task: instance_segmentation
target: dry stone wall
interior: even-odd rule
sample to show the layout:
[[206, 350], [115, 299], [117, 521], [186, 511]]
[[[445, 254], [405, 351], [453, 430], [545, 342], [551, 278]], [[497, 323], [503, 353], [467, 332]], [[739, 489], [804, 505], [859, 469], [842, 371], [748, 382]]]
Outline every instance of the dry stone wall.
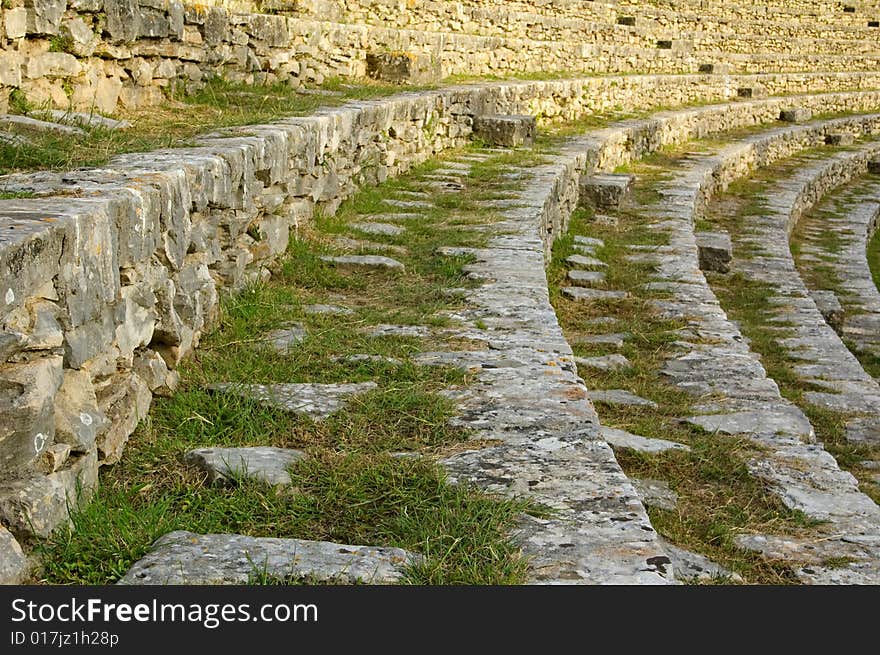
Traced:
[[[326, 21], [338, 14], [323, 4], [295, 4], [296, 16], [241, 13], [217, 5], [186, 5], [176, 0], [6, 0], [0, 10], [0, 111], [6, 111], [11, 92], [19, 89], [31, 103], [107, 111], [152, 105], [163, 100], [165, 91], [177, 85], [192, 89], [211, 74], [249, 83], [285, 81], [297, 86], [322, 82], [329, 77], [365, 77], [367, 55], [374, 52], [406, 52], [438, 62], [441, 75], [505, 75], [565, 71], [599, 73], [695, 73], [703, 63], [730, 63], [733, 72], [864, 71], [867, 78], [876, 79], [880, 55], [875, 40], [815, 38], [794, 53], [790, 33], [759, 41], [758, 37], [716, 38], [706, 32], [691, 37], [670, 39], [668, 30], [641, 30], [613, 24], [571, 24], [569, 39], [537, 39], [533, 29], [515, 30], [509, 25], [540, 25], [557, 19], [538, 14], [502, 25], [479, 34], [465, 33], [468, 26], [449, 13], [458, 3], [426, 3], [423, 7], [448, 7], [432, 21], [415, 23], [409, 29]], [[377, 6], [368, 2], [346, 4], [347, 16], [366, 16]], [[864, 88], [862, 76], [855, 75], [847, 88]], [[510, 11], [487, 4], [486, 13]], [[380, 5], [399, 9], [399, 2]], [[400, 24], [389, 17], [388, 25]]]

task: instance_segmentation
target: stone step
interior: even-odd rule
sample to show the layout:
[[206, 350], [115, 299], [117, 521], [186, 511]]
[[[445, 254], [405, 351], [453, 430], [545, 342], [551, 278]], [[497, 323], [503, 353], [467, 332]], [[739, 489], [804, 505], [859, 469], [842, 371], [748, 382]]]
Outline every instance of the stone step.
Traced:
[[589, 399], [595, 403], [602, 403], [617, 406], [640, 406], [655, 409], [659, 406], [655, 402], [641, 397], [625, 390], [619, 389], [613, 389], [609, 390], [590, 390], [588, 393]]
[[572, 255], [567, 257], [565, 261], [568, 265], [579, 268], [587, 268], [604, 267], [608, 265], [606, 263], [596, 258], [582, 255]]
[[576, 365], [601, 371], [612, 371], [627, 367], [631, 365], [630, 361], [624, 356], [619, 354], [613, 354], [609, 355], [592, 357], [574, 357]]
[[209, 482], [214, 483], [242, 479], [252, 479], [272, 485], [291, 485], [291, 478], [287, 468], [304, 457], [305, 453], [300, 450], [260, 446], [256, 447], [224, 448], [218, 447], [189, 450], [184, 457], [184, 462], [201, 469], [207, 473]]
[[0, 114], [0, 126], [4, 127], [8, 130], [19, 132], [20, 131], [32, 133], [47, 133], [65, 136], [85, 136], [86, 132], [79, 127], [35, 119], [24, 116], [9, 114]]
[[375, 584], [391, 584], [403, 582], [406, 568], [422, 562], [422, 556], [397, 548], [350, 545], [328, 542], [278, 538], [258, 538], [234, 534], [197, 534], [185, 531], [176, 531], [167, 534], [156, 541], [146, 555], [132, 566], [118, 582], [125, 585], [245, 585], [269, 579], [280, 580], [305, 580], [312, 583]]
[[403, 234], [406, 230], [402, 227], [388, 223], [370, 222], [355, 222], [348, 225], [356, 230], [370, 234], [384, 235], [389, 236], [397, 236]]
[[407, 200], [385, 199], [381, 202], [388, 206], [405, 209], [423, 209], [427, 210], [432, 209], [435, 207], [433, 203], [429, 201], [417, 200]]
[[408, 254], [407, 248], [400, 245], [379, 243], [363, 240], [358, 240], [345, 237], [334, 237], [331, 242], [333, 246], [342, 250], [347, 251], [378, 250], [378, 251], [387, 252], [401, 256]]
[[632, 334], [626, 333], [613, 333], [611, 334], [587, 335], [578, 337], [572, 340], [572, 344], [601, 345], [607, 345], [616, 348], [622, 348], [626, 339], [630, 338]]
[[374, 382], [348, 383], [327, 384], [305, 383], [249, 384], [241, 383], [215, 383], [207, 385], [208, 390], [241, 396], [282, 410], [305, 415], [316, 421], [321, 421], [344, 407], [348, 398], [376, 389], [378, 385]]
[[317, 315], [353, 315], [354, 311], [348, 308], [326, 304], [311, 304], [303, 306], [303, 310], [306, 314]]
[[620, 448], [625, 448], [648, 454], [658, 454], [672, 450], [676, 450], [686, 452], [690, 451], [690, 447], [684, 444], [667, 440], [655, 438], [650, 438], [630, 433], [626, 431], [606, 426], [602, 428], [602, 435], [605, 440], [613, 446]]
[[577, 285], [589, 286], [596, 285], [602, 285], [605, 281], [605, 274], [600, 271], [569, 270], [567, 274], [567, 279]]
[[281, 353], [287, 353], [293, 350], [307, 338], [307, 333], [305, 328], [301, 323], [296, 323], [267, 333], [261, 341], [268, 343], [272, 348]]
[[35, 112], [35, 115], [52, 122], [78, 126], [90, 129], [99, 128], [109, 130], [124, 130], [132, 127], [132, 122], [125, 120], [117, 120], [106, 117], [99, 114], [48, 109]]
[[388, 257], [371, 255], [351, 255], [347, 256], [320, 256], [321, 261], [343, 268], [358, 270], [362, 269], [373, 270], [389, 270], [402, 272], [406, 269], [402, 263], [394, 259]]
[[642, 502], [649, 506], [672, 512], [676, 510], [678, 501], [678, 497], [674, 490], [671, 489], [667, 481], [652, 479], [641, 479], [633, 478], [631, 481]]
[[585, 301], [610, 300], [618, 300], [627, 298], [630, 295], [626, 292], [620, 291], [603, 290], [580, 287], [563, 287], [561, 291], [563, 295], [574, 300]]

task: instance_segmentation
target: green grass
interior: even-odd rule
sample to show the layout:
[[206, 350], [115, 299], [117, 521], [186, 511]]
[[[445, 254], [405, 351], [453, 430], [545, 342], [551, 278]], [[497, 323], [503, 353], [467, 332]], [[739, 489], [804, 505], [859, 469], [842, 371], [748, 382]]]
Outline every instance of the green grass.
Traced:
[[[42, 581], [59, 584], [106, 584], [116, 580], [163, 534], [180, 528], [199, 533], [231, 532], [257, 536], [289, 537], [405, 547], [423, 554], [424, 562], [408, 570], [407, 581], [420, 584], [503, 584], [524, 582], [527, 564], [508, 537], [518, 514], [530, 508], [520, 502], [495, 498], [470, 488], [448, 484], [434, 460], [466, 448], [480, 447], [467, 431], [450, 423], [457, 409], [440, 391], [448, 387], [468, 385], [468, 374], [450, 367], [418, 366], [412, 358], [422, 351], [470, 346], [443, 338], [370, 337], [369, 327], [381, 323], [445, 326], [450, 322], [444, 313], [461, 306], [461, 299], [444, 294], [445, 288], [474, 286], [462, 271], [470, 258], [440, 256], [440, 245], [480, 246], [486, 235], [467, 227], [495, 219], [480, 206], [480, 200], [514, 186], [499, 176], [513, 164], [539, 163], [541, 154], [514, 152], [474, 166], [474, 180], [452, 200], [443, 197], [422, 219], [405, 221], [406, 239], [369, 235], [371, 242], [405, 245], [406, 253], [393, 255], [407, 265], [404, 274], [348, 272], [321, 262], [320, 254], [338, 252], [332, 238], [355, 235], [348, 225], [363, 213], [381, 209], [381, 199], [421, 186], [420, 178], [442, 164], [429, 161], [405, 177], [362, 191], [344, 203], [334, 216], [320, 216], [293, 241], [269, 280], [223, 300], [219, 319], [192, 358], [181, 366], [182, 386], [172, 397], [156, 399], [149, 417], [129, 440], [124, 461], [103, 470], [96, 501], [74, 513], [72, 529], [59, 531], [39, 546], [45, 563]], [[182, 454], [196, 447], [269, 445], [304, 449], [308, 456], [291, 468], [293, 486], [280, 490], [242, 479], [232, 486], [206, 486], [203, 475], [181, 462]], [[379, 388], [349, 399], [345, 408], [318, 423], [232, 394], [208, 392], [208, 382], [357, 382], [375, 380]], [[292, 323], [302, 323], [307, 336], [299, 346], [283, 354], [270, 350], [261, 338], [266, 332]], [[308, 314], [307, 304], [342, 304], [352, 313], [339, 315]], [[397, 361], [347, 361], [336, 356], [359, 353], [389, 357]], [[255, 570], [254, 583], [303, 582], [295, 580], [272, 580]], [[404, 458], [390, 456], [403, 451], [417, 456]]]
[[867, 245], [867, 256], [870, 269], [875, 284], [880, 290], [880, 230], [872, 236]]
[[[668, 236], [649, 227], [653, 219], [652, 205], [661, 200], [654, 185], [669, 175], [657, 167], [676, 165], [675, 151], [668, 150], [627, 168], [640, 178], [634, 190], [637, 209], [618, 211], [618, 227], [595, 224], [589, 210], [577, 210], [572, 218], [569, 234], [556, 243], [548, 273], [552, 301], [564, 331], [576, 355], [601, 355], [612, 351], [603, 346], [577, 344], [577, 337], [592, 333], [629, 332], [632, 336], [620, 351], [630, 362], [630, 367], [610, 372], [580, 369], [589, 389], [622, 388], [655, 401], [659, 408], [596, 406], [603, 424], [623, 429], [639, 435], [669, 439], [689, 445], [691, 452], [673, 452], [651, 456], [620, 448], [614, 452], [628, 476], [658, 478], [668, 481], [679, 497], [677, 512], [647, 508], [653, 525], [665, 537], [684, 548], [705, 554], [743, 577], [747, 583], [789, 584], [796, 581], [785, 565], [736, 548], [734, 537], [743, 532], [799, 533], [811, 524], [801, 514], [790, 510], [761, 482], [748, 474], [745, 462], [761, 453], [757, 446], [744, 440], [708, 433], [681, 422], [681, 418], [695, 413], [691, 406], [694, 398], [673, 385], [661, 373], [664, 362], [672, 356], [684, 322], [661, 318], [650, 301], [665, 296], [665, 292], [641, 288], [651, 277], [653, 266], [628, 261], [629, 245], [666, 245]], [[630, 291], [629, 299], [610, 302], [580, 303], [563, 298], [558, 289], [565, 284], [565, 258], [574, 252], [574, 233], [601, 238], [605, 244], [596, 255], [608, 263], [605, 288]], [[607, 316], [617, 319], [614, 325], [597, 327], [590, 320]]]

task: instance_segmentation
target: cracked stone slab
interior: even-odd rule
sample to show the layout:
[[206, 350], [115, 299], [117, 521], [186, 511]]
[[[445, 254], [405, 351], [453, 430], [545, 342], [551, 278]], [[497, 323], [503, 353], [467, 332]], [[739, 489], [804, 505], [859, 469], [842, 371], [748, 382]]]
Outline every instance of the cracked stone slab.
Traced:
[[616, 389], [610, 390], [590, 390], [588, 394], [591, 401], [610, 405], [621, 406], [643, 406], [655, 409], [659, 406], [655, 402], [641, 397], [625, 390]]
[[354, 311], [348, 308], [334, 305], [324, 304], [311, 304], [303, 306], [303, 311], [308, 314], [319, 315], [350, 315], [354, 314]]
[[52, 133], [64, 136], [83, 136], [87, 133], [79, 127], [58, 123], [40, 120], [18, 115], [6, 114], [0, 114], [0, 126], [4, 126], [12, 130], [21, 130], [35, 132]]
[[307, 335], [305, 327], [298, 323], [269, 332], [262, 340], [266, 342], [277, 351], [281, 353], [287, 353], [306, 339]]
[[360, 217], [368, 219], [370, 223], [387, 223], [397, 221], [408, 221], [422, 219], [424, 218], [424, 214], [408, 212], [401, 212], [399, 213], [394, 213], [372, 214]]
[[762, 433], [781, 434], [805, 438], [812, 440], [814, 434], [813, 429], [806, 417], [798, 412], [774, 411], [759, 411], [744, 411], [710, 415], [695, 416], [685, 419], [688, 423], [700, 427], [708, 432], [719, 432], [732, 435], [753, 433], [758, 434]]
[[346, 251], [367, 250], [376, 250], [390, 253], [402, 256], [408, 254], [407, 248], [401, 245], [377, 243], [370, 241], [353, 239], [346, 237], [337, 237], [332, 240], [332, 244], [336, 247]]
[[394, 358], [385, 356], [369, 354], [351, 354], [353, 355], [335, 356], [331, 357], [332, 361], [356, 364], [366, 362], [390, 364], [391, 365], [402, 365], [404, 361]]
[[353, 269], [404, 271], [405, 267], [402, 263], [389, 257], [373, 255], [329, 256], [320, 256], [322, 261], [339, 267]]
[[627, 292], [579, 287], [563, 287], [561, 291], [563, 295], [574, 300], [583, 301], [608, 300], [618, 300], [627, 298], [629, 295]]
[[432, 202], [419, 200], [408, 200], [384, 199], [382, 203], [394, 207], [405, 209], [432, 209], [436, 206]]
[[247, 584], [266, 577], [279, 580], [302, 579], [317, 583], [340, 583], [393, 584], [403, 581], [406, 568], [421, 562], [421, 556], [398, 548], [378, 547], [281, 538], [258, 538], [234, 534], [197, 534], [185, 531], [175, 531], [165, 535], [155, 542], [146, 556], [134, 564], [118, 583], [125, 585], [174, 585]]
[[291, 485], [291, 478], [288, 469], [291, 465], [305, 456], [304, 452], [300, 450], [269, 447], [251, 447], [231, 448], [213, 447], [190, 450], [184, 455], [184, 462], [199, 468], [208, 473], [210, 483], [220, 482], [244, 478], [250, 478], [272, 485]]
[[378, 337], [393, 336], [406, 337], [427, 338], [432, 335], [432, 327], [421, 325], [402, 325], [380, 324], [365, 329], [366, 334], [371, 337]]
[[666, 452], [672, 450], [676, 450], [684, 452], [690, 452], [690, 447], [684, 444], [659, 438], [651, 438], [630, 433], [624, 430], [603, 426], [601, 430], [601, 434], [606, 441], [613, 446], [620, 448], [625, 448], [635, 450], [642, 453], [655, 454]]
[[406, 232], [405, 228], [388, 223], [372, 222], [356, 222], [349, 224], [352, 228], [366, 233], [373, 234], [391, 236], [397, 236]]
[[604, 247], [605, 244], [603, 240], [598, 238], [579, 235], [575, 235], [573, 238], [574, 243], [584, 245], [600, 248]]
[[718, 580], [726, 580], [739, 584], [744, 582], [742, 577], [699, 553], [695, 553], [679, 547], [666, 540], [662, 540], [663, 547], [671, 560], [676, 579], [688, 582], [708, 582]]
[[616, 348], [622, 348], [626, 339], [630, 338], [632, 334], [626, 333], [613, 333], [611, 334], [587, 335], [578, 337], [572, 340], [573, 344], [606, 345]]
[[610, 355], [587, 357], [574, 357], [576, 365], [601, 371], [612, 371], [627, 367], [632, 364], [624, 355], [618, 354], [610, 354]]
[[124, 130], [132, 127], [132, 122], [125, 120], [118, 120], [114, 119], [94, 113], [77, 112], [49, 109], [38, 112], [37, 115], [45, 117], [56, 123], [75, 125], [91, 129], [98, 128], [113, 130]]
[[308, 416], [319, 422], [344, 407], [348, 398], [376, 389], [378, 385], [374, 382], [355, 383], [322, 384], [308, 383], [287, 383], [269, 384], [217, 383], [206, 386], [210, 390], [238, 395], [287, 411]]

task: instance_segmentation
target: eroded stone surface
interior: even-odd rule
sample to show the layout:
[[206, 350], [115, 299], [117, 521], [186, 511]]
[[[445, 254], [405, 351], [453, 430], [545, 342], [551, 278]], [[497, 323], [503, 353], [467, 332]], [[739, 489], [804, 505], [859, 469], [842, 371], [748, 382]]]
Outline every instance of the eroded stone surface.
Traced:
[[650, 438], [630, 433], [624, 430], [603, 426], [601, 430], [602, 435], [605, 440], [614, 447], [630, 449], [645, 453], [652, 454], [662, 453], [671, 450], [690, 451], [690, 447], [684, 444], [672, 441], [656, 438]]
[[290, 326], [269, 332], [263, 340], [280, 353], [287, 353], [303, 342], [307, 336], [306, 328], [301, 324], [296, 323]]
[[221, 482], [246, 478], [250, 478], [273, 485], [287, 485], [292, 482], [287, 469], [290, 465], [304, 457], [304, 452], [299, 450], [260, 446], [258, 447], [225, 448], [216, 447], [191, 450], [183, 457], [186, 463], [200, 468], [207, 473], [210, 482]]
[[405, 268], [402, 263], [389, 257], [372, 255], [352, 255], [350, 256], [321, 256], [320, 259], [325, 262], [342, 268], [359, 269], [384, 270], [398, 271], [402, 272]]
[[678, 500], [677, 494], [670, 487], [667, 481], [653, 479], [632, 479], [633, 485], [642, 501], [647, 505], [672, 512], [676, 509]]
[[138, 585], [171, 585], [247, 584], [267, 578], [280, 580], [303, 579], [317, 583], [345, 583], [388, 584], [401, 582], [407, 567], [421, 561], [420, 556], [398, 548], [344, 545], [338, 543], [276, 538], [260, 538], [231, 534], [215, 534], [201, 535], [184, 531], [174, 531], [156, 541], [147, 555], [139, 561], [120, 579], [119, 584]]
[[7, 585], [14, 585], [22, 583], [27, 573], [28, 567], [27, 559], [14, 536], [4, 527], [0, 524], [0, 584]]
[[657, 408], [657, 404], [650, 400], [643, 398], [625, 390], [616, 389], [610, 390], [589, 390], [589, 396], [592, 401], [611, 405], [630, 406], [643, 406], [653, 408]]
[[207, 386], [210, 390], [239, 395], [286, 411], [306, 415], [317, 421], [322, 420], [344, 407], [347, 398], [375, 389], [379, 386], [374, 382], [365, 382], [361, 383], [341, 383], [337, 384], [289, 383], [270, 384], [216, 383]]
[[611, 354], [611, 355], [588, 357], [575, 357], [574, 360], [577, 365], [602, 371], [611, 371], [616, 370], [630, 366], [630, 361], [624, 356], [620, 354]]
[[610, 300], [619, 300], [627, 298], [629, 294], [623, 291], [619, 291], [578, 287], [563, 287], [561, 291], [563, 295], [574, 300], [583, 301]]

